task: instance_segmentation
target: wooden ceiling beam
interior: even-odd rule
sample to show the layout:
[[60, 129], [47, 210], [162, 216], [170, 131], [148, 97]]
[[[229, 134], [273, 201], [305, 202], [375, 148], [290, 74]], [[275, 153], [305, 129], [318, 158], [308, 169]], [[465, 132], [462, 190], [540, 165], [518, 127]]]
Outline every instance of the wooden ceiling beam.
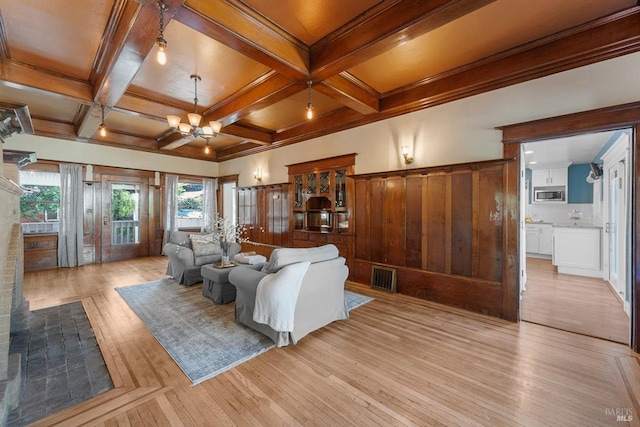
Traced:
[[405, 42], [442, 26], [458, 18], [494, 2], [496, 0], [406, 0], [395, 3], [380, 13], [372, 16], [365, 22], [344, 32], [338, 37], [327, 43], [322, 41], [311, 47], [311, 75], [314, 80], [322, 80], [326, 79], [391, 49]]
[[260, 145], [271, 145], [273, 142], [273, 134], [274, 133], [250, 128], [236, 124], [232, 124], [222, 128], [221, 133], [228, 135], [234, 136], [242, 139], [246, 142], [254, 143]]
[[115, 109], [125, 113], [133, 114], [150, 119], [154, 119], [166, 122], [166, 115], [176, 115], [180, 116], [185, 114], [185, 110], [174, 106], [165, 104], [160, 101], [151, 99], [131, 92], [126, 92], [115, 106]]
[[[94, 104], [89, 106], [85, 106], [86, 111], [77, 127], [77, 136], [81, 138], [91, 138], [96, 132], [102, 123], [102, 111], [101, 106]], [[110, 110], [105, 108], [105, 116]]]
[[92, 88], [90, 84], [74, 79], [45, 71], [31, 66], [27, 66], [23, 64], [10, 60], [4, 59], [0, 61], [0, 84], [17, 89], [32, 92], [44, 92], [48, 95], [56, 96], [57, 95], [76, 102], [88, 104], [92, 103]]
[[[244, 10], [223, 0], [190, 0], [187, 5], [181, 8], [176, 15], [175, 19], [187, 26], [284, 75], [294, 79], [300, 79], [308, 75], [309, 65], [309, 54], [307, 46], [299, 45], [281, 33], [259, 21], [255, 16], [251, 16]], [[245, 15], [245, 19], [239, 19], [238, 15]]]
[[342, 73], [323, 80], [320, 84], [314, 86], [314, 89], [338, 101], [362, 114], [371, 114], [379, 112], [379, 95], [369, 88], [365, 88], [357, 83], [346, 73]]
[[225, 126], [236, 122], [240, 120], [254, 112], [287, 98], [305, 89], [307, 84], [300, 80], [294, 80], [282, 74], [272, 72], [251, 83], [248, 87], [208, 110], [205, 115], [213, 117], [222, 122]]
[[[101, 70], [96, 77], [93, 99], [101, 105], [112, 106], [117, 104], [130, 85], [156, 41], [158, 35], [159, 21], [159, 10], [156, 1], [147, 0], [141, 1], [122, 3], [122, 8], [110, 16], [110, 25], [116, 25], [113, 41], [102, 41], [110, 44], [102, 53], [103, 57], [99, 61]], [[186, 0], [162, 0], [169, 7], [164, 13], [165, 22], [169, 22]]]
[[255, 149], [264, 149], [265, 147], [261, 145], [252, 142], [246, 141], [241, 143], [215, 150], [216, 154], [216, 158], [218, 161], [222, 161], [243, 156]]
[[69, 123], [64, 123], [48, 120], [36, 118], [32, 118], [36, 135], [72, 141], [97, 144], [112, 147], [124, 148], [157, 153], [157, 142], [152, 139], [122, 134], [110, 131], [104, 139], [92, 138], [87, 139], [78, 137], [76, 134], [74, 125]]
[[172, 132], [158, 140], [158, 149], [163, 150], [173, 150], [189, 143], [192, 138], [187, 138], [183, 136], [180, 132], [176, 131]]
[[306, 120], [302, 122], [297, 126], [285, 130], [276, 134], [274, 140], [274, 145], [287, 145], [292, 143], [299, 142], [328, 134], [327, 129], [331, 129], [330, 133], [335, 132], [353, 127], [353, 123], [359, 123], [362, 119], [368, 117], [348, 107], [344, 107], [321, 116], [315, 117], [311, 120]]

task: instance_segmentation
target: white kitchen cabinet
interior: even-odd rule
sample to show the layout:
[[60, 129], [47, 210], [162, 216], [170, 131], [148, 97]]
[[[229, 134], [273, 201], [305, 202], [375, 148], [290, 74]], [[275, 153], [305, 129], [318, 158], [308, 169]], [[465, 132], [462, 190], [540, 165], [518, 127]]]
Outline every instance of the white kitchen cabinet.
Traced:
[[526, 224], [526, 253], [538, 253], [539, 249], [539, 228], [538, 224]]
[[552, 255], [553, 251], [553, 226], [550, 224], [539, 224], [539, 251], [538, 253], [546, 255]]
[[525, 230], [526, 232], [526, 252], [536, 254], [552, 255], [553, 247], [553, 228], [551, 224], [526, 224]]
[[532, 170], [532, 177], [533, 187], [556, 186], [566, 186], [568, 183], [568, 168], [553, 168], [551, 169], [536, 169]]
[[572, 274], [594, 277], [602, 277], [601, 264], [601, 228], [597, 227], [555, 227], [554, 232], [554, 241], [553, 264], [557, 266], [559, 273]]

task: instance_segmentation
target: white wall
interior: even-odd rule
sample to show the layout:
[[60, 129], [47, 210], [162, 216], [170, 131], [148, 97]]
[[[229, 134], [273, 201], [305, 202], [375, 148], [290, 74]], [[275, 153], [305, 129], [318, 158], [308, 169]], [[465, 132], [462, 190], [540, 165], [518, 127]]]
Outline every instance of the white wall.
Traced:
[[80, 142], [41, 137], [32, 135], [17, 135], [6, 139], [4, 146], [5, 150], [35, 151], [38, 159], [87, 164], [128, 168], [143, 170], [214, 177], [218, 177], [218, 163], [160, 154], [130, 150]]
[[[502, 158], [501, 132], [494, 127], [637, 101], [640, 100], [640, 80], [637, 69], [640, 64], [640, 53], [630, 55], [527, 82], [372, 124], [257, 154], [220, 163], [219, 175], [240, 174], [239, 185], [254, 185], [253, 170], [261, 167], [263, 175], [262, 184], [286, 182], [288, 178], [286, 165], [349, 153], [357, 152], [355, 169], [357, 174], [407, 168], [413, 168]], [[414, 161], [411, 165], [404, 165], [400, 151], [402, 145], [412, 146]]]
[[[40, 159], [56, 160], [98, 165], [126, 167], [155, 171], [212, 176], [239, 174], [239, 185], [279, 183], [288, 181], [286, 165], [350, 153], [357, 153], [355, 170], [358, 174], [406, 168], [412, 168], [502, 158], [501, 132], [494, 127], [640, 100], [640, 75], [637, 71], [640, 61], [640, 52], [630, 55], [527, 82], [383, 121], [325, 136], [308, 141], [221, 163], [217, 163], [48, 138], [19, 135], [7, 139], [3, 149], [35, 151]], [[413, 149], [414, 164], [404, 165], [400, 151], [401, 145], [408, 145]], [[256, 168], [262, 168], [263, 180], [259, 183], [255, 182], [252, 175]]]

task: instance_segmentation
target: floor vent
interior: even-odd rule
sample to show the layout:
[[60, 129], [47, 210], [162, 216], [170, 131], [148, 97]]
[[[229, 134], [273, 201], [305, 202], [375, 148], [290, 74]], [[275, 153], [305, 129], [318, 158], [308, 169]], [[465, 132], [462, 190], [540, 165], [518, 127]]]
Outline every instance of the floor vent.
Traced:
[[395, 293], [397, 289], [396, 272], [396, 268], [390, 268], [378, 266], [372, 266], [371, 283], [371, 287], [377, 289], [384, 290], [390, 292]]

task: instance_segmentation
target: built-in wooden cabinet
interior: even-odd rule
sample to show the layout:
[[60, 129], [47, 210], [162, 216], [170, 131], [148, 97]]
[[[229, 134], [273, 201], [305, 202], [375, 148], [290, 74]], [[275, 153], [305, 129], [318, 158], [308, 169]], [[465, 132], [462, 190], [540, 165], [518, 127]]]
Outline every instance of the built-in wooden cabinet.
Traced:
[[341, 156], [290, 165], [288, 165], [290, 188], [290, 218], [291, 240], [293, 247], [311, 247], [334, 243], [349, 266], [353, 258], [353, 220], [352, 216], [354, 199], [354, 191], [353, 180], [349, 177], [354, 173], [355, 153]]
[[58, 237], [57, 233], [40, 234], [24, 234], [24, 270], [36, 270], [40, 269], [53, 268], [57, 267], [57, 255]]

